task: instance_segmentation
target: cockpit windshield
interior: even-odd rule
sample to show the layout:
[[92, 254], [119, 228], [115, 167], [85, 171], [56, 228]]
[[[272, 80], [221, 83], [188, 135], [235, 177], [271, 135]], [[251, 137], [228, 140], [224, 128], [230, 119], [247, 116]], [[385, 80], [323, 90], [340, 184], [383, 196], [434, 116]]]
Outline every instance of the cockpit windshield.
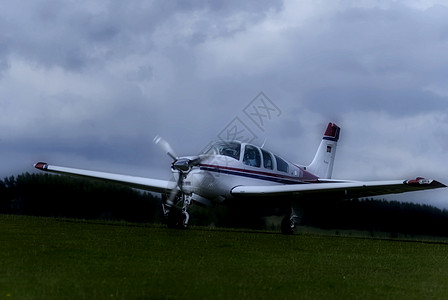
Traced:
[[228, 142], [222, 141], [218, 141], [211, 145], [203, 154], [208, 155], [223, 155], [231, 157], [237, 160], [239, 160], [240, 159], [241, 145], [239, 142], [234, 142], [230, 141]]

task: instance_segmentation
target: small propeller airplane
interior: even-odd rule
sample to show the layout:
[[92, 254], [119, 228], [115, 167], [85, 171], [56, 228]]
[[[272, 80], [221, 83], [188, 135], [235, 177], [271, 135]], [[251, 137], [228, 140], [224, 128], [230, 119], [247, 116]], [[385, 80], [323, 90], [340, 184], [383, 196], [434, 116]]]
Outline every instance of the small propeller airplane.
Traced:
[[201, 154], [194, 156], [178, 156], [167, 142], [159, 136], [154, 139], [155, 144], [159, 145], [173, 160], [171, 167], [175, 180], [171, 181], [108, 173], [50, 165], [43, 162], [36, 163], [34, 167], [43, 171], [99, 179], [119, 183], [135, 188], [162, 194], [162, 208], [169, 227], [187, 228], [190, 217], [188, 212], [190, 205], [194, 203], [206, 206], [227, 202], [236, 203], [255, 199], [259, 204], [266, 200], [272, 203], [287, 202], [291, 207], [291, 211], [282, 219], [281, 230], [283, 234], [292, 234], [295, 228], [300, 222], [301, 212], [298, 203], [304, 199], [312, 199], [326, 197], [338, 199], [350, 199], [447, 187], [438, 181], [419, 177], [411, 180], [359, 181], [331, 179], [340, 128], [335, 124], [329, 123], [313, 160], [308, 166], [300, 165], [287, 161], [274, 153], [252, 144], [236, 141], [218, 141], [213, 143]]

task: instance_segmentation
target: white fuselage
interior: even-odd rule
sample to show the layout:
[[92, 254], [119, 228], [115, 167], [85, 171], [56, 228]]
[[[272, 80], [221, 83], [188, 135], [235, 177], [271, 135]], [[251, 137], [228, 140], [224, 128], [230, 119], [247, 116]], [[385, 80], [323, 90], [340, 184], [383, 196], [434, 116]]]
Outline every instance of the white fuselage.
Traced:
[[242, 185], [248, 186], [309, 183], [319, 178], [305, 170], [305, 168], [286, 161], [270, 152], [250, 144], [237, 142], [232, 142], [232, 148], [233, 152], [227, 151], [225, 142], [218, 142], [214, 144], [220, 144], [222, 148], [212, 146], [210, 150], [201, 155], [201, 162], [198, 166], [194, 166], [185, 177], [183, 184], [183, 191], [184, 193], [193, 195], [193, 199], [204, 204], [208, 204], [206, 200], [214, 202], [220, 202], [233, 197], [231, 191], [234, 187]]

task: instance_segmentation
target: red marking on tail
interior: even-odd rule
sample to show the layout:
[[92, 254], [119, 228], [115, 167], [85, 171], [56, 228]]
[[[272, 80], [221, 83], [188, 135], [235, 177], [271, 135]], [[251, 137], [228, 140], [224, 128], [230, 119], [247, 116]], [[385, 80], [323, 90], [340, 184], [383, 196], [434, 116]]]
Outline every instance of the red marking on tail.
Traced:
[[327, 130], [326, 128], [325, 136], [328, 136], [335, 137], [338, 127], [337, 125], [330, 122], [328, 125]]
[[329, 123], [324, 135], [324, 139], [330, 139], [328, 140], [338, 141], [339, 137], [340, 129], [335, 123], [331, 123], [331, 122]]

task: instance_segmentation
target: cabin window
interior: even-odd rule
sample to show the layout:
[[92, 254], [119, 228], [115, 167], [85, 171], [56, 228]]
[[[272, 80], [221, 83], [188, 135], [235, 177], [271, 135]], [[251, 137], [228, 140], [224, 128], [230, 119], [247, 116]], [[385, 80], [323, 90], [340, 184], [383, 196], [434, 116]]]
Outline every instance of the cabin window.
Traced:
[[244, 156], [243, 163], [250, 166], [256, 167], [260, 167], [261, 165], [261, 157], [257, 147], [255, 147], [250, 145], [246, 145], [245, 147], [245, 151]]
[[275, 156], [276, 161], [277, 165], [277, 170], [283, 172], [288, 172], [288, 163], [279, 157], [277, 156]]
[[262, 151], [263, 160], [263, 164], [264, 168], [273, 170], [273, 161], [272, 157], [270, 153], [264, 150], [260, 150]]
[[240, 150], [241, 146], [240, 143], [236, 142], [215, 142], [206, 152], [205, 150], [204, 154], [209, 155], [222, 155], [230, 157], [235, 159], [238, 160], [240, 159]]

